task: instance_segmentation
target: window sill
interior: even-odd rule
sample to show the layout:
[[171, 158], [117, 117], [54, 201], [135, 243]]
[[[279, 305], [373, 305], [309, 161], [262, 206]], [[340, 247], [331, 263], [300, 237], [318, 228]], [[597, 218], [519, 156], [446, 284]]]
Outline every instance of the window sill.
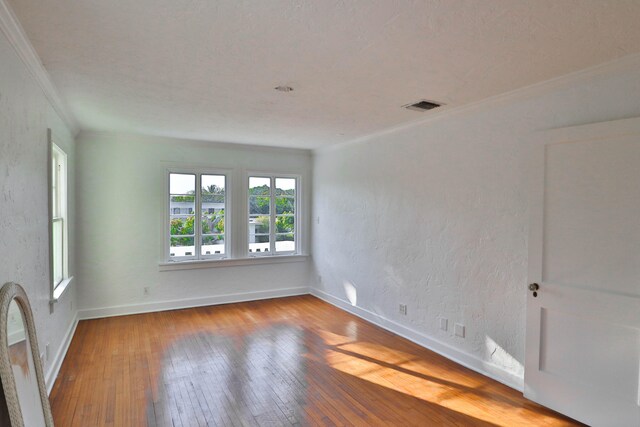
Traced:
[[52, 298], [50, 302], [53, 303], [57, 303], [62, 296], [68, 288], [71, 283], [73, 280], [73, 276], [63, 280], [56, 287], [53, 292]]
[[159, 271], [165, 271], [184, 270], [210, 268], [240, 266], [284, 263], [299, 262], [307, 261], [308, 255], [274, 255], [268, 256], [244, 258], [205, 260], [184, 261], [164, 262], [159, 264]]

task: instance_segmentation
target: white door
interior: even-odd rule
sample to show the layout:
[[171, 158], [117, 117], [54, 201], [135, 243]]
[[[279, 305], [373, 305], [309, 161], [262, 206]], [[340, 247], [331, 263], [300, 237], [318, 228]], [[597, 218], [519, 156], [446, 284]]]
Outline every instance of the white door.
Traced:
[[531, 214], [529, 252], [529, 280], [540, 288], [527, 291], [527, 324], [524, 396], [592, 426], [640, 426], [640, 119], [628, 119], [542, 132], [532, 141], [531, 194]]

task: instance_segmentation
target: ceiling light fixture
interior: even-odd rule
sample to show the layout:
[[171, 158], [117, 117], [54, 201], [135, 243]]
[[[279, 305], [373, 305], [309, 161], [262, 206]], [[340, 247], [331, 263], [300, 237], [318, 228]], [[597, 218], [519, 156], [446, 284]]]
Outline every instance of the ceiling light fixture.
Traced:
[[281, 92], [292, 92], [294, 89], [292, 87], [288, 86], [276, 86], [274, 89]]

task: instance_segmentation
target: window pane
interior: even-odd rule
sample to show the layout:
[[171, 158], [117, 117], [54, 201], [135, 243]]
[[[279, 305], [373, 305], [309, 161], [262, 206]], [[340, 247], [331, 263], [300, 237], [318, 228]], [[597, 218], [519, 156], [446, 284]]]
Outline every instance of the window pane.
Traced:
[[184, 195], [189, 194], [195, 194], [195, 175], [191, 174], [182, 174], [170, 173], [170, 194]]
[[60, 196], [58, 192], [59, 187], [58, 183], [59, 179], [59, 170], [58, 166], [59, 164], [57, 151], [54, 148], [52, 151], [52, 163], [51, 168], [52, 175], [51, 179], [52, 185], [52, 213], [53, 217], [59, 217], [60, 215], [59, 202]]
[[258, 197], [250, 196], [249, 199], [249, 211], [250, 215], [261, 214], [270, 214], [270, 197]]
[[[194, 216], [182, 215], [179, 216], [175, 215], [171, 215], [170, 224], [170, 236], [194, 235], [194, 222], [195, 218]], [[174, 244], [173, 237], [172, 239], [172, 247]], [[194, 243], [188, 243], [191, 245]]]
[[189, 203], [189, 205], [184, 205], [187, 206], [194, 206], [195, 200], [195, 196], [193, 195], [174, 195], [170, 196], [170, 202], [173, 203]]
[[263, 195], [270, 196], [270, 178], [256, 177], [249, 177], [249, 195]]
[[201, 254], [205, 256], [209, 255], [224, 254], [225, 252], [224, 239], [224, 235], [206, 235], [202, 237], [202, 241]]
[[291, 215], [276, 216], [276, 228], [275, 233], [291, 233], [295, 231], [295, 217]]
[[249, 253], [269, 252], [270, 242], [269, 235], [251, 235], [249, 243]]
[[276, 186], [275, 195], [278, 196], [286, 195], [291, 196], [295, 196], [296, 190], [296, 178], [275, 178]]
[[202, 191], [203, 194], [214, 194], [225, 195], [225, 175], [204, 175], [204, 173], [201, 177]]
[[54, 287], [62, 281], [63, 277], [63, 220], [54, 220], [52, 224], [53, 230], [53, 283]]
[[256, 234], [269, 234], [270, 226], [270, 216], [266, 215], [261, 216], [254, 216], [250, 217], [249, 222], [249, 235]]
[[295, 242], [294, 233], [289, 233], [285, 234], [276, 234], [276, 252], [291, 252], [295, 251]]
[[202, 234], [225, 234], [225, 222], [224, 211], [222, 211], [222, 214], [214, 214], [208, 215], [206, 214], [202, 216], [201, 229]]
[[202, 206], [203, 212], [208, 212], [212, 209], [218, 211], [224, 209], [225, 197], [225, 175], [201, 175], [202, 187]]
[[195, 252], [194, 237], [187, 237], [171, 236], [170, 255], [171, 257], [194, 256]]
[[279, 214], [287, 213], [288, 214], [295, 214], [295, 199], [291, 197], [276, 197], [276, 213]]

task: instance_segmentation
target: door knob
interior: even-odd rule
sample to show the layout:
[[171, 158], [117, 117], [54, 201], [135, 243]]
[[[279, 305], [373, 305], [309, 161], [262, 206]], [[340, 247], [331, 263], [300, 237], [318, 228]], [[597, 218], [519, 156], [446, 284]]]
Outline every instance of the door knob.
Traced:
[[532, 283], [528, 285], [528, 289], [533, 292], [533, 297], [537, 297], [537, 290], [539, 289], [539, 285], [536, 283]]

